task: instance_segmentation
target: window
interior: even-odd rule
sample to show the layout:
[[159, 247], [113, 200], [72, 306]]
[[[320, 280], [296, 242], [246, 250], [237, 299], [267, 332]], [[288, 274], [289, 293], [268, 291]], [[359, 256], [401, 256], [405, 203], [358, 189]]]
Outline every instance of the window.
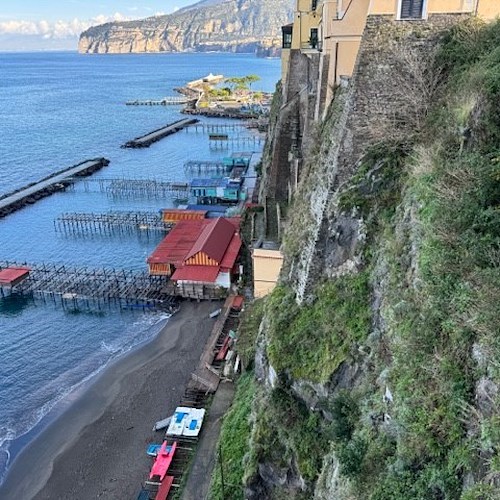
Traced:
[[400, 19], [422, 19], [424, 16], [424, 6], [425, 0], [401, 0]]
[[319, 41], [318, 34], [318, 28], [311, 28], [310, 33], [310, 37], [309, 44], [310, 42], [310, 47], [314, 49], [318, 48], [318, 39]]
[[289, 26], [283, 26], [282, 29], [282, 48], [285, 49], [290, 49], [292, 45], [292, 36], [293, 32], [292, 25], [287, 25]]
[[318, 0], [312, 0], [311, 9], [312, 11], [316, 10], [318, 2]]

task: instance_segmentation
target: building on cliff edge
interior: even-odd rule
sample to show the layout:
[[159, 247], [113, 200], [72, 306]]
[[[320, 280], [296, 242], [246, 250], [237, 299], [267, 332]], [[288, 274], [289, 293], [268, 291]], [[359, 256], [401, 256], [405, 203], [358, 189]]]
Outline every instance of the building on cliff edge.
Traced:
[[421, 27], [427, 30], [439, 19], [447, 18], [449, 26], [467, 16], [476, 16], [486, 20], [491, 20], [500, 15], [500, 1], [496, 0], [297, 0], [293, 23], [282, 27], [282, 91], [280, 108], [269, 153], [270, 160], [265, 172], [265, 197], [261, 202], [272, 214], [276, 204], [289, 203], [300, 179], [304, 159], [310, 156], [317, 132], [316, 124], [324, 118], [337, 86], [348, 86], [351, 78], [355, 75], [360, 52], [372, 24], [387, 25], [400, 25], [405, 30]]

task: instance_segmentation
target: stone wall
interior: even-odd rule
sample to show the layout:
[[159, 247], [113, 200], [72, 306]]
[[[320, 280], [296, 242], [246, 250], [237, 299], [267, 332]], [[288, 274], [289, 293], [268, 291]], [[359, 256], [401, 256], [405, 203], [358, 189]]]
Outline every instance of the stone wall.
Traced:
[[[439, 78], [433, 74], [433, 54], [437, 45], [449, 28], [467, 16], [461, 15], [431, 15], [428, 20], [416, 21], [396, 21], [390, 16], [370, 16], [367, 22], [354, 74], [349, 85], [349, 93], [342, 116], [347, 116], [343, 124], [338, 118], [333, 130], [336, 137], [324, 158], [314, 159], [315, 163], [327, 162], [328, 173], [314, 175], [304, 182], [317, 183], [319, 177], [332, 179], [328, 186], [328, 201], [318, 213], [317, 203], [311, 204], [309, 217], [312, 228], [308, 241], [304, 241], [302, 253], [284, 266], [290, 270], [288, 277], [297, 292], [299, 301], [306, 299], [314, 284], [323, 277], [330, 277], [353, 271], [357, 265], [357, 240], [363, 236], [359, 221], [338, 211], [338, 192], [354, 175], [363, 157], [371, 146], [379, 142], [411, 138], [433, 97], [432, 87]], [[311, 184], [309, 190], [313, 192], [318, 188]]]
[[293, 158], [299, 158], [299, 177], [302, 156], [310, 149], [313, 138], [312, 130], [317, 93], [317, 83], [319, 76], [320, 53], [304, 54], [299, 50], [292, 50], [290, 56], [288, 77], [283, 90], [283, 98], [276, 125], [269, 158], [269, 162], [266, 166], [266, 196], [278, 202], [287, 202], [295, 181], [295, 174]]

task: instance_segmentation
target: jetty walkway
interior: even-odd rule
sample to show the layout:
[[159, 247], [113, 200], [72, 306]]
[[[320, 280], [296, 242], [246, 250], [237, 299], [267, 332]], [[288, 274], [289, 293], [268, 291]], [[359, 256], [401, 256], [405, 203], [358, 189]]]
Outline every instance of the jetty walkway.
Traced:
[[[149, 276], [147, 272], [139, 272], [131, 270], [115, 269], [97, 269], [64, 265], [50, 264], [34, 264], [5, 261], [0, 263], [0, 270], [12, 267], [26, 267], [30, 269], [29, 276], [23, 281], [12, 287], [12, 292], [25, 296], [32, 296], [36, 299], [74, 307], [93, 307], [100, 308], [106, 304], [110, 305], [114, 304], [124, 308], [142, 307], [147, 308], [155, 307], [170, 310], [177, 302], [175, 296], [175, 287], [168, 277], [158, 276]], [[0, 286], [0, 296], [4, 292]]]
[[54, 224], [56, 231], [65, 234], [97, 234], [112, 235], [118, 232], [122, 233], [134, 231], [145, 232], [157, 232], [168, 233], [172, 228], [174, 224], [163, 222], [160, 214], [153, 212], [112, 211], [107, 213], [64, 213], [55, 219]]
[[89, 160], [55, 173], [39, 181], [29, 185], [14, 192], [0, 197], [0, 218], [4, 217], [18, 210], [27, 205], [32, 204], [42, 198], [49, 196], [55, 192], [63, 190], [77, 178], [88, 176], [101, 169], [109, 164], [109, 160], [102, 158]]
[[121, 148], [147, 148], [152, 144], [166, 137], [182, 130], [191, 125], [198, 123], [199, 119], [193, 119], [189, 118], [179, 120], [143, 136], [134, 139], [124, 144]]
[[198, 99], [196, 98], [184, 96], [175, 96], [171, 97], [166, 97], [162, 99], [158, 100], [137, 100], [127, 101], [126, 104], [128, 106], [156, 106], [179, 105], [186, 104], [192, 101], [196, 101]]

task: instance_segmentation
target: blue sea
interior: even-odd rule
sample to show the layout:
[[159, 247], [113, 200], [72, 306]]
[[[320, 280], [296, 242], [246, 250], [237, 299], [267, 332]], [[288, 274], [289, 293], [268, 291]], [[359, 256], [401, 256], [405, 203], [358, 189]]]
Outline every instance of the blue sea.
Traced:
[[[206, 133], [192, 130], [175, 134], [143, 150], [119, 149], [124, 142], [181, 118], [180, 107], [124, 106], [127, 100], [156, 99], [175, 94], [174, 88], [210, 73], [239, 77], [253, 72], [263, 78], [254, 88], [272, 92], [280, 72], [279, 60], [259, 59], [251, 55], [213, 54], [124, 55], [86, 56], [72, 53], [0, 53], [0, 195], [89, 158], [107, 157], [112, 163], [92, 178], [131, 178], [185, 181], [184, 163], [189, 160], [219, 159], [229, 151], [211, 150]], [[0, 482], [16, 453], [32, 439], [42, 420], [46, 421], [57, 404], [90, 379], [114, 359], [155, 336], [168, 317], [165, 313], [136, 311], [68, 309], [25, 298], [0, 298]], [[173, 200], [111, 198], [95, 187], [99, 184], [80, 182], [75, 189], [56, 194], [0, 220], [0, 259], [37, 263], [57, 263], [81, 266], [144, 270], [146, 258], [161, 239], [161, 234], [75, 237], [56, 233], [53, 220], [64, 212], [104, 212], [110, 210], [136, 210], [155, 211], [173, 204]], [[254, 150], [252, 145], [237, 150]]]

